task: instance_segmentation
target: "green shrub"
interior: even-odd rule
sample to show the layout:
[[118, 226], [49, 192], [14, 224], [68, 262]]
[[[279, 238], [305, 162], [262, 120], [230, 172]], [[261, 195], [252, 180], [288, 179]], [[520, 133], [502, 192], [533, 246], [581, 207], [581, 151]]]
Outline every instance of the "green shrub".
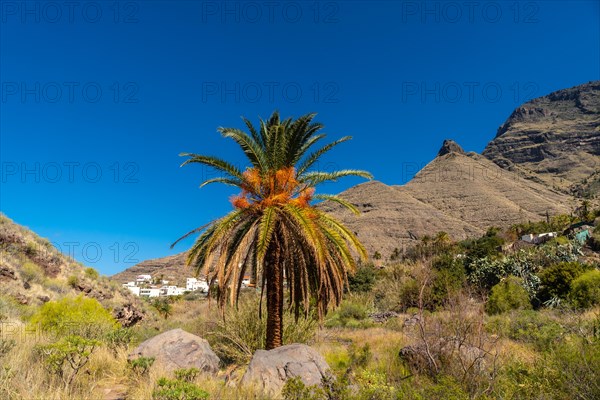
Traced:
[[77, 288], [79, 284], [79, 280], [78, 276], [72, 275], [68, 277], [67, 282], [68, 285], [73, 288]]
[[600, 398], [600, 380], [598, 380], [598, 372], [600, 368], [600, 342], [584, 340], [572, 336], [569, 340], [552, 347], [552, 351], [542, 353], [540, 358], [535, 364], [527, 364], [520, 361], [511, 361], [501, 367], [498, 385], [493, 392], [494, 398], [505, 399], [595, 399]]
[[159, 298], [154, 300], [153, 300], [151, 304], [157, 311], [165, 320], [172, 314], [172, 306], [169, 298]]
[[0, 357], [1, 357], [7, 354], [15, 347], [16, 343], [17, 342], [13, 339], [7, 339], [0, 337]]
[[15, 309], [13, 305], [13, 301], [12, 301], [6, 297], [0, 295], [0, 323], [2, 323], [2, 321], [7, 319], [14, 314]]
[[[424, 377], [419, 377], [416, 383], [414, 378], [410, 380], [401, 382], [398, 388], [398, 399], [417, 400], [468, 400], [472, 398], [462, 387], [462, 385], [453, 378], [446, 375], [442, 375], [434, 380], [430, 380]], [[487, 399], [485, 396], [481, 399]]]
[[97, 340], [88, 339], [75, 335], [69, 335], [55, 343], [39, 346], [35, 349], [49, 371], [53, 374], [61, 378], [66, 386], [70, 385], [75, 377], [79, 372], [87, 363], [91, 355], [100, 344]]
[[[409, 308], [419, 306], [419, 294], [423, 283], [426, 270], [420, 263], [409, 263], [407, 264], [397, 264], [389, 266], [381, 272], [381, 279], [378, 280], [373, 290], [374, 294], [374, 302], [377, 309], [381, 311], [389, 311], [404, 312]], [[426, 285], [424, 292], [424, 299], [428, 300], [431, 290], [431, 285]]]
[[31, 258], [35, 258], [38, 254], [38, 249], [40, 246], [36, 245], [38, 244], [30, 240], [23, 249], [25, 254], [26, 255]]
[[509, 271], [507, 271], [508, 264], [496, 258], [483, 257], [468, 261], [468, 281], [477, 288], [486, 292], [499, 283], [504, 278], [509, 275]]
[[325, 322], [325, 326], [330, 327], [364, 328], [372, 325], [372, 321], [368, 319], [370, 309], [367, 302], [361, 297], [357, 298], [348, 298], [342, 301], [341, 305], [333, 312], [328, 315]]
[[578, 262], [562, 262], [550, 266], [539, 273], [540, 283], [539, 297], [542, 302], [547, 302], [554, 298], [560, 299], [562, 300], [567, 299], [571, 286], [572, 281], [584, 272], [585, 266]]
[[572, 288], [570, 293], [570, 297], [574, 305], [579, 308], [588, 308], [598, 304], [600, 304], [600, 270], [592, 270], [583, 274], [572, 282]]
[[44, 282], [45, 276], [43, 269], [38, 265], [32, 262], [26, 261], [22, 266], [20, 270], [20, 274], [23, 281], [27, 283], [36, 283], [40, 284]]
[[371, 263], [366, 265], [361, 265], [353, 275], [349, 276], [349, 284], [350, 292], [367, 292], [371, 291], [376, 281], [377, 276], [375, 268]]
[[85, 274], [89, 279], [96, 280], [99, 278], [99, 273], [93, 268], [89, 267], [85, 269]]
[[201, 371], [197, 368], [190, 368], [184, 369], [186, 368], [182, 369], [178, 369], [174, 371], [174, 373], [176, 377], [176, 379], [183, 381], [189, 382], [193, 382], [199, 374], [200, 372]]
[[496, 285], [492, 288], [491, 293], [485, 306], [486, 312], [489, 314], [500, 314], [511, 310], [530, 309], [531, 305], [527, 291], [523, 288], [521, 279], [511, 276]]
[[[239, 364], [248, 363], [256, 350], [265, 348], [266, 326], [266, 318], [264, 314], [260, 318], [259, 311], [259, 300], [258, 296], [248, 293], [248, 297], [241, 297], [238, 307], [230, 307], [225, 310], [225, 318], [218, 318], [207, 337], [215, 353], [227, 364], [234, 363]], [[284, 313], [284, 327], [283, 338], [284, 344], [299, 343], [308, 343], [313, 340], [316, 332], [317, 323], [313, 317], [305, 318], [301, 316], [296, 323], [294, 317], [289, 313]]]
[[467, 261], [488, 257], [493, 258], [500, 254], [500, 248], [504, 243], [504, 239], [498, 236], [499, 230], [498, 228], [489, 228], [485, 235], [477, 239], [468, 240], [461, 242], [461, 247], [466, 250]]
[[372, 371], [367, 369], [360, 369], [355, 375], [354, 380], [358, 390], [356, 394], [352, 398], [368, 400], [391, 400], [396, 398], [396, 389], [387, 382], [387, 378], [385, 373]]
[[441, 272], [447, 272], [446, 277], [454, 287], [458, 288], [464, 283], [466, 278], [466, 274], [463, 262], [459, 259], [450, 254], [446, 254], [439, 256], [432, 261], [432, 266], [436, 271]]
[[300, 377], [293, 377], [286, 381], [282, 389], [281, 395], [284, 400], [325, 400], [329, 399], [324, 389], [316, 385], [306, 386]]
[[133, 339], [133, 333], [130, 329], [126, 328], [119, 327], [115, 329], [108, 332], [105, 337], [105, 342], [115, 355], [118, 353], [119, 349], [124, 349], [126, 350], [131, 343]]
[[131, 372], [135, 375], [140, 376], [144, 376], [148, 374], [151, 368], [154, 363], [155, 359], [154, 357], [139, 357], [132, 360], [128, 360], [128, 365]]
[[441, 306], [447, 302], [450, 296], [460, 290], [465, 282], [466, 278], [465, 269], [461, 260], [455, 259], [451, 254], [447, 254], [438, 257], [432, 261], [432, 267], [435, 272], [431, 281], [431, 288], [426, 307], [431, 310]]
[[201, 400], [209, 398], [209, 393], [208, 393], [197, 386], [191, 383], [179, 380], [175, 380], [164, 378], [160, 378], [157, 382], [157, 386], [153, 392], [152, 397], [153, 400]]
[[70, 290], [68, 285], [61, 279], [49, 279], [45, 282], [44, 286], [51, 291], [52, 291], [58, 294], [65, 294], [69, 292]]
[[551, 382], [551, 387], [555, 398], [576, 399], [596, 399], [600, 398], [600, 379], [598, 379], [598, 374], [600, 370], [600, 341], [589, 341], [579, 337], [576, 337], [557, 346], [553, 352], [549, 353], [544, 363], [550, 375], [548, 381]]
[[77, 335], [87, 338], [102, 338], [109, 332], [115, 329], [118, 325], [111, 315], [97, 300], [85, 297], [81, 295], [76, 297], [66, 297], [57, 301], [50, 301], [41, 306], [37, 312], [31, 317], [30, 324], [35, 328], [40, 328], [43, 332], [53, 334], [59, 337], [69, 335]]
[[491, 318], [486, 326], [491, 332], [501, 335], [520, 342], [532, 344], [537, 350], [544, 351], [550, 349], [552, 345], [559, 342], [565, 334], [565, 330], [562, 326], [547, 315], [541, 312], [530, 310], [519, 310]]

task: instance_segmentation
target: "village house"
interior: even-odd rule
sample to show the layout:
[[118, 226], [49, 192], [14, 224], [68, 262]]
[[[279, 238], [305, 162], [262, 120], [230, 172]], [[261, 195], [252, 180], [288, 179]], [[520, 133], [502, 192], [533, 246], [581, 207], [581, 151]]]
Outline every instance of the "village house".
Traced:
[[242, 283], [242, 287], [249, 287], [250, 285], [251, 280], [250, 276], [246, 275], [243, 278]]
[[580, 223], [573, 224], [565, 230], [564, 234], [570, 237], [574, 238], [583, 244], [588, 240], [591, 235], [592, 229], [593, 227], [586, 222], [578, 222]]
[[154, 297], [160, 297], [161, 293], [159, 288], [142, 288], [141, 287], [139, 296]]
[[123, 284], [123, 288], [124, 287], [131, 291], [134, 295], [139, 296], [140, 296], [140, 290], [141, 288], [139, 286], [135, 285], [135, 282], [129, 282], [125, 284]]
[[207, 292], [209, 288], [208, 283], [203, 279], [192, 278], [194, 277], [190, 278], [186, 278], [186, 290], [189, 291], [195, 291], [197, 290], [201, 292]]
[[537, 234], [532, 234], [522, 235], [521, 240], [526, 242], [535, 244], [539, 244], [556, 237], [558, 236], [558, 232], [549, 232], [545, 233]]
[[186, 287], [179, 287], [175, 285], [168, 285], [169, 281], [167, 280], [162, 280], [162, 286], [152, 285], [153, 279], [151, 275], [138, 275], [135, 281], [131, 281], [123, 284], [122, 286], [130, 291], [137, 296], [152, 297], [175, 296], [183, 295], [188, 292], [198, 291], [202, 293], [208, 292], [209, 286], [205, 279], [189, 278], [186, 279]]
[[136, 278], [136, 282], [139, 283], [147, 283], [151, 282], [152, 278], [151, 275], [138, 275]]
[[160, 296], [176, 296], [184, 294], [186, 290], [182, 288], [175, 286], [164, 286], [160, 288]]

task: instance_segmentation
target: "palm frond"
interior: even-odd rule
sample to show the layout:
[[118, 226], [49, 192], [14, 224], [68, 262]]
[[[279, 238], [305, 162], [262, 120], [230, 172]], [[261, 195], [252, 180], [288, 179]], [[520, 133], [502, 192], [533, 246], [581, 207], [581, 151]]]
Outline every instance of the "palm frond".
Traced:
[[360, 212], [356, 206], [340, 197], [336, 195], [323, 194], [313, 195], [313, 199], [317, 200], [321, 200], [334, 202], [343, 206], [348, 209], [356, 215], [360, 215]]
[[223, 172], [231, 177], [239, 179], [243, 179], [242, 172], [236, 167], [228, 162], [223, 160], [216, 157], [209, 156], [205, 156], [192, 153], [180, 153], [180, 156], [186, 157], [190, 157], [180, 165], [183, 167], [188, 164], [197, 163], [209, 166], [215, 169]]
[[275, 229], [277, 218], [277, 212], [274, 207], [269, 207], [263, 211], [262, 217], [258, 226], [258, 230], [256, 247], [259, 260], [264, 260], [265, 255], [273, 235]]
[[374, 177], [368, 172], [360, 170], [339, 170], [341, 171], [328, 172], [324, 172], [318, 171], [308, 172], [299, 177], [298, 180], [303, 183], [305, 183], [310, 186], [316, 186], [322, 183], [330, 181], [334, 182], [343, 177], [354, 176], [370, 179]]
[[339, 144], [351, 139], [351, 136], [345, 136], [329, 144], [310, 154], [307, 158], [298, 168], [298, 175], [302, 175], [324, 154]]

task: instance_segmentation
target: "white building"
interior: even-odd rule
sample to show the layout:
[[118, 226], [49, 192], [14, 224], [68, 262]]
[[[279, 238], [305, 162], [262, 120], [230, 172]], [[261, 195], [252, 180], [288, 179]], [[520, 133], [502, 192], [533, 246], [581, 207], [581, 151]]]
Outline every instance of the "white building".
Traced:
[[136, 282], [139, 283], [150, 282], [152, 279], [151, 275], [138, 275], [136, 278]]
[[248, 287], [250, 285], [251, 281], [251, 280], [250, 276], [244, 276], [242, 282], [242, 287]]
[[140, 287], [135, 285], [133, 282], [129, 282], [129, 283], [123, 285], [123, 287], [124, 287], [131, 291], [134, 295], [139, 296], [140, 296]]
[[537, 244], [558, 236], [558, 232], [547, 232], [547, 233], [523, 235], [521, 238], [521, 240], [526, 242], [531, 243]]
[[155, 297], [159, 297], [161, 293], [161, 289], [157, 288], [140, 288], [140, 291], [139, 296]]
[[200, 280], [196, 278], [187, 278], [186, 283], [186, 290], [189, 291], [194, 291], [198, 290], [201, 292], [207, 292], [209, 288], [208, 284], [205, 280], [201, 279]]
[[160, 295], [163, 296], [173, 296], [182, 295], [186, 289], [175, 286], [164, 286], [160, 288]]

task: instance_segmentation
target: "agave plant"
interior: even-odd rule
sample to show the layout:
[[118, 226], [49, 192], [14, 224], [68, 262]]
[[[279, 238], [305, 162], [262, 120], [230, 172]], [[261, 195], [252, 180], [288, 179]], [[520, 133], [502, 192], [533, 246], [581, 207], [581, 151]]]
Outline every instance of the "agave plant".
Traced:
[[182, 165], [197, 163], [213, 168], [222, 174], [201, 184], [220, 183], [234, 186], [240, 189], [240, 194], [232, 198], [233, 211], [221, 218], [186, 234], [178, 240], [199, 232], [198, 238], [188, 253], [187, 264], [206, 275], [211, 283], [218, 282], [217, 297], [222, 308], [229, 298], [230, 305], [237, 302], [245, 273], [249, 268], [260, 281], [262, 306], [263, 293], [266, 293], [267, 316], [266, 348], [271, 349], [283, 345], [284, 286], [287, 282], [288, 305], [298, 319], [301, 312], [308, 316], [313, 298], [319, 318], [323, 317], [330, 306], [338, 306], [349, 274], [356, 268], [355, 256], [366, 259], [366, 251], [354, 234], [334, 218], [315, 206], [315, 202], [325, 200], [335, 202], [358, 214], [355, 206], [335, 195], [315, 194], [315, 186], [347, 176], [372, 177], [368, 172], [357, 170], [343, 170], [331, 172], [317, 171], [313, 169], [320, 157], [342, 142], [349, 140], [347, 136], [314, 150], [312, 149], [326, 136], [321, 132], [323, 125], [313, 121], [315, 114], [282, 120], [276, 110], [267, 121], [261, 119], [258, 128], [243, 117], [248, 132], [233, 128], [218, 128], [224, 137], [233, 139], [240, 147], [248, 160], [248, 167], [243, 171], [231, 163], [216, 157], [187, 153], [180, 154], [188, 158]]

